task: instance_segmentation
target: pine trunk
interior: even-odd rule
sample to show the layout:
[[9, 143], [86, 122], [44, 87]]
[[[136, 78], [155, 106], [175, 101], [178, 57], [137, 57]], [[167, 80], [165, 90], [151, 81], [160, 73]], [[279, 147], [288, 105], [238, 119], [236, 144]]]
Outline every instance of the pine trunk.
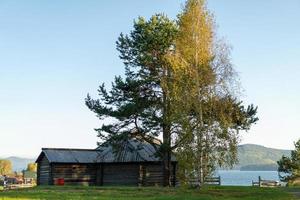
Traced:
[[171, 146], [170, 130], [170, 126], [166, 125], [163, 128], [163, 141], [164, 145], [163, 158], [163, 176], [164, 174], [163, 181], [163, 186], [170, 186], [170, 178], [171, 172], [170, 174], [171, 158], [171, 149], [170, 144]]
[[163, 169], [164, 171], [163, 176], [164, 174], [163, 181], [163, 186], [167, 187], [171, 185], [170, 182], [170, 158], [169, 153], [166, 153], [164, 156], [163, 165]]

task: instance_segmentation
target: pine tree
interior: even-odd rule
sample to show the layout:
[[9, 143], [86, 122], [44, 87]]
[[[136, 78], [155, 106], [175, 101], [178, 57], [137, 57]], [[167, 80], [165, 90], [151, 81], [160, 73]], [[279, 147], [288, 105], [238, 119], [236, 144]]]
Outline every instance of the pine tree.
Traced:
[[[100, 119], [109, 118], [113, 120], [108, 124], [103, 124], [101, 128], [96, 129], [101, 140], [108, 142], [117, 146], [118, 142], [130, 138], [136, 138], [143, 141], [146, 141], [154, 146], [157, 150], [157, 156], [162, 157], [164, 168], [164, 186], [170, 185], [170, 161], [172, 149], [171, 146], [171, 124], [168, 118], [170, 110], [169, 106], [170, 104], [161, 85], [162, 78], [168, 75], [168, 67], [164, 57], [167, 52], [171, 49], [177, 30], [176, 24], [163, 15], [155, 15], [148, 22], [143, 18], [139, 18], [134, 24], [133, 31], [128, 35], [121, 34], [117, 42], [117, 48], [120, 53], [120, 57], [123, 61], [125, 65], [125, 78], [116, 77], [111, 89], [108, 93], [104, 85], [100, 85], [99, 92], [100, 99], [93, 100], [89, 95], [86, 99], [86, 104], [90, 110], [94, 111]], [[162, 136], [163, 139], [158, 147], [156, 139]]]
[[292, 183], [297, 181], [298, 178], [298, 183], [299, 185], [300, 175], [300, 139], [296, 142], [295, 143], [295, 151], [294, 149], [291, 153], [291, 157], [282, 156], [282, 158], [277, 162], [279, 167], [278, 168], [279, 178], [280, 176], [281, 181]]

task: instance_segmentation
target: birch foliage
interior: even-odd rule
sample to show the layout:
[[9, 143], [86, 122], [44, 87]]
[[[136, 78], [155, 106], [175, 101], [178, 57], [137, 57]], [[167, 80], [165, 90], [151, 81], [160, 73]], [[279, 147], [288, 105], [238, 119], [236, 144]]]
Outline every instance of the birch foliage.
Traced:
[[217, 39], [215, 31], [215, 25], [212, 14], [208, 11], [203, 0], [188, 0], [183, 11], [178, 18], [178, 24], [179, 28], [177, 36], [174, 43], [174, 48], [167, 54], [166, 59], [169, 63], [171, 75], [163, 81], [163, 86], [167, 92], [168, 97], [172, 103], [172, 118], [173, 122], [177, 122], [177, 127], [178, 133], [176, 138], [180, 144], [177, 149], [177, 153], [179, 160], [182, 178], [187, 180], [190, 176], [197, 177], [202, 183], [206, 177], [211, 175], [217, 167], [228, 166], [230, 167], [237, 162], [237, 156], [238, 130], [246, 130], [250, 128], [251, 124], [258, 120], [255, 116], [257, 109], [250, 105], [247, 109], [237, 100], [236, 94], [238, 87], [237, 77], [229, 58], [230, 50], [225, 43]]

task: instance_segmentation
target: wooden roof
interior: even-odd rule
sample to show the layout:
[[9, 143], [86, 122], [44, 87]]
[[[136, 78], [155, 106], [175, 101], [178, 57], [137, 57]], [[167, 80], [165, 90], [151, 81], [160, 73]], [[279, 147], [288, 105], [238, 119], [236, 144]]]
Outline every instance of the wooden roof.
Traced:
[[[151, 144], [139, 141], [135, 139], [132, 139], [121, 143], [120, 147], [118, 151], [110, 145], [103, 145], [95, 149], [77, 149], [55, 148], [43, 148], [41, 153], [36, 161], [37, 163], [45, 155], [50, 163], [106, 163], [121, 162], [125, 163], [132, 162], [157, 162], [161, 160], [155, 154], [156, 150]], [[173, 155], [171, 161], [177, 161]]]
[[88, 149], [74, 149], [54, 148], [43, 148], [41, 153], [36, 161], [37, 162], [45, 156], [51, 164], [52, 163], [96, 163], [100, 154], [101, 153], [97, 151], [92, 149], [86, 150]]

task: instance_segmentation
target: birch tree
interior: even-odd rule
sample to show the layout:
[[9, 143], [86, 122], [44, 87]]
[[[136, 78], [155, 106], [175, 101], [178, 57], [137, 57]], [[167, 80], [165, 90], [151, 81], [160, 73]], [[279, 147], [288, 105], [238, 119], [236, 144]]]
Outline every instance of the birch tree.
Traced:
[[237, 98], [238, 90], [238, 85], [237, 76], [233, 68], [229, 58], [230, 50], [225, 43], [217, 39], [215, 29], [215, 25], [212, 14], [208, 11], [203, 0], [190, 0], [186, 2], [185, 7], [178, 20], [179, 31], [174, 43], [174, 49], [170, 51], [166, 57], [171, 67], [171, 76], [172, 80], [168, 79], [162, 82], [172, 105], [173, 122], [177, 122], [177, 126], [178, 132], [175, 143], [181, 143], [177, 149], [177, 153], [179, 160], [182, 178], [187, 179], [191, 177], [197, 177], [202, 184], [205, 178], [213, 173], [217, 166], [232, 166], [237, 160], [237, 147], [239, 130], [248, 130], [252, 124], [259, 119], [255, 116], [258, 109], [251, 105], [246, 108], [242, 104]]

